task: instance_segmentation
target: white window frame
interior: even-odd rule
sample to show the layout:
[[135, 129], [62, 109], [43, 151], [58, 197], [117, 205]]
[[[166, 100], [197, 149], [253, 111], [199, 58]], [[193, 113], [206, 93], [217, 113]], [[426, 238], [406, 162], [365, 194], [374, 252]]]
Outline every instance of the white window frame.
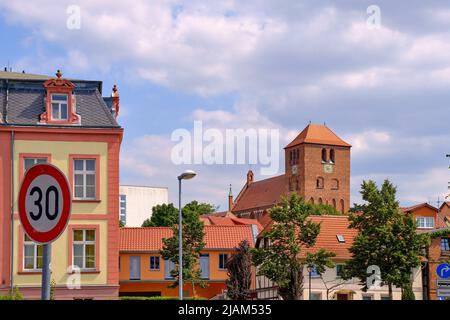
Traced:
[[[95, 229], [73, 229], [73, 233], [72, 235], [73, 239], [72, 248], [72, 265], [75, 266], [75, 245], [82, 245], [83, 249], [82, 252], [82, 256], [83, 266], [76, 266], [82, 270], [90, 270], [88, 271], [96, 270], [96, 265], [97, 259], [100, 257], [97, 257], [97, 247], [96, 240], [98, 235]], [[90, 268], [86, 268], [86, 245], [93, 245], [94, 247], [94, 267]], [[83, 236], [81, 241], [79, 240], [75, 240], [75, 232], [78, 231], [82, 231]], [[93, 231], [94, 233], [94, 240], [87, 240], [87, 236], [86, 235], [87, 231]]]
[[426, 229], [433, 229], [435, 226], [435, 222], [433, 217], [416, 217], [416, 220], [417, 228]]
[[[31, 239], [27, 240], [27, 236], [28, 235], [24, 234], [23, 251], [23, 262], [22, 260], [23, 266], [23, 270], [29, 272], [36, 271], [40, 271], [43, 269], [37, 267], [38, 263], [37, 261], [38, 255], [38, 247], [43, 245], [40, 245], [32, 241]], [[27, 268], [26, 265], [25, 261], [27, 256], [26, 257], [26, 252], [25, 247], [28, 246], [32, 246], [33, 248], [33, 268]], [[42, 256], [41, 259], [43, 258]]]
[[[77, 158], [73, 159], [73, 193], [74, 199], [83, 200], [96, 200], [97, 187], [97, 174], [96, 170], [97, 166], [97, 159], [88, 158], [84, 159], [80, 158]], [[87, 197], [87, 175], [94, 175], [94, 196], [92, 197]], [[83, 179], [83, 193], [82, 197], [77, 197], [76, 194], [76, 181], [75, 176], [78, 175], [82, 175]], [[94, 170], [88, 170], [86, 169], [86, 165], [87, 161], [93, 161], [94, 163]], [[75, 165], [76, 161], [82, 161], [83, 163], [83, 169], [81, 170], [77, 170]]]
[[[149, 270], [152, 271], [160, 271], [161, 265], [161, 260], [160, 256], [155, 255], [151, 255], [149, 258]], [[158, 268], [152, 268], [152, 258], [157, 259], [158, 261]], [[155, 262], [154, 264], [156, 264]]]
[[[63, 121], [68, 120], [69, 116], [69, 108], [68, 103], [69, 98], [67, 94], [53, 93], [55, 94], [51, 94], [51, 115], [52, 120], [59, 121]], [[63, 105], [65, 105], [67, 118], [62, 118], [61, 115], [61, 111], [63, 107]], [[56, 104], [58, 109], [59, 115], [59, 117], [55, 117], [53, 110], [54, 104]], [[54, 96], [65, 96], [67, 100], [54, 100]]]

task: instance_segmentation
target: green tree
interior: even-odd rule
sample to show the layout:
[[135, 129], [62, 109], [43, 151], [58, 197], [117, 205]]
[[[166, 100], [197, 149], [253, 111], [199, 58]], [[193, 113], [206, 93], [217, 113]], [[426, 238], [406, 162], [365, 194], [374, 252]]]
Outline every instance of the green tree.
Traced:
[[228, 278], [226, 282], [227, 288], [227, 294], [230, 299], [235, 300], [246, 300], [250, 298], [250, 291], [252, 272], [252, 256], [249, 242], [246, 240], [242, 240], [236, 249], [236, 253], [233, 253], [227, 262]]
[[352, 207], [349, 210], [350, 213], [356, 213], [364, 211], [365, 207], [365, 204], [360, 204], [354, 203]]
[[[152, 208], [152, 214], [151, 218], [147, 219], [143, 222], [142, 227], [172, 227], [173, 225], [178, 223], [178, 209], [174, 207], [175, 206], [171, 203], [167, 204], [158, 205]], [[200, 203], [194, 200], [184, 206], [182, 210], [183, 220], [192, 220], [198, 219], [198, 216], [211, 213], [215, 211], [215, 207], [213, 205], [206, 203]]]
[[178, 209], [174, 207], [172, 203], [168, 204], [164, 204], [155, 206], [152, 209], [152, 214], [151, 218], [147, 219], [143, 222], [142, 227], [170, 227], [177, 223], [178, 223]]
[[[191, 284], [194, 296], [196, 296], [196, 286], [205, 287], [206, 283], [201, 277], [201, 271], [199, 265], [199, 259], [201, 250], [204, 248], [205, 244], [203, 240], [204, 237], [203, 224], [200, 220], [200, 214], [201, 216], [203, 206], [199, 206], [197, 202], [186, 205], [188, 206], [183, 209], [182, 249], [183, 247], [183, 282]], [[175, 280], [169, 287], [173, 288], [178, 286], [179, 282], [179, 241], [178, 224], [172, 223], [173, 236], [167, 239], [163, 239], [163, 248], [160, 253], [164, 259], [172, 261], [175, 265], [174, 269], [171, 273]]]
[[315, 254], [307, 252], [305, 260], [300, 258], [301, 249], [313, 247], [320, 232], [320, 223], [313, 222], [310, 218], [313, 214], [320, 212], [317, 206], [309, 202], [306, 202], [296, 194], [292, 194], [289, 198], [285, 198], [278, 204], [270, 210], [270, 215], [273, 222], [269, 230], [263, 235], [269, 240], [270, 245], [266, 247], [261, 247], [253, 250], [253, 262], [259, 269], [258, 274], [263, 275], [277, 284], [278, 288], [278, 293], [286, 300], [300, 300], [303, 294], [304, 270], [306, 266], [314, 266], [319, 273], [323, 273], [326, 267], [333, 267], [334, 264], [331, 259], [335, 254], [320, 248]]
[[389, 295], [392, 300], [393, 285], [407, 291], [412, 285], [411, 273], [413, 268], [420, 266], [420, 258], [423, 250], [426, 245], [426, 237], [417, 234], [416, 227], [413, 217], [405, 214], [400, 210], [398, 201], [396, 199], [396, 188], [386, 179], [379, 190], [374, 181], [363, 181], [361, 188], [362, 199], [366, 202], [361, 213], [350, 213], [350, 227], [358, 230], [358, 234], [355, 238], [351, 248], [352, 258], [346, 263], [344, 275], [346, 279], [357, 277], [365, 291], [374, 283], [370, 283], [371, 279], [367, 273], [368, 266], [379, 266], [381, 273], [381, 285], [388, 285]]

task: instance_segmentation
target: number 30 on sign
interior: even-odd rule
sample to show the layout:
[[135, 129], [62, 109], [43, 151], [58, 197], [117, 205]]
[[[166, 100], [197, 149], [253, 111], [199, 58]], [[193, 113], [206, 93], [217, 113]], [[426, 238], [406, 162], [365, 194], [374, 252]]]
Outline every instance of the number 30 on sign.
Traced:
[[66, 227], [70, 215], [71, 207], [71, 197], [69, 185], [65, 176], [59, 169], [52, 165], [46, 164], [40, 164], [34, 166], [27, 170], [19, 192], [19, 216], [25, 232], [33, 241], [44, 244], [56, 240]]

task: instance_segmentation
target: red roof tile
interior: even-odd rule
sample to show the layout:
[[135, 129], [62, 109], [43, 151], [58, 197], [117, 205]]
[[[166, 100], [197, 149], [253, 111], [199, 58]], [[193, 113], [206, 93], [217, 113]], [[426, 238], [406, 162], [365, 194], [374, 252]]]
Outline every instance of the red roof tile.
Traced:
[[347, 143], [340, 138], [330, 129], [327, 126], [323, 125], [314, 124], [310, 124], [290, 143], [286, 147], [286, 148], [294, 146], [300, 144], [304, 143], [319, 144], [331, 145], [338, 146], [351, 147], [351, 145]]
[[234, 212], [238, 212], [250, 209], [264, 207], [268, 207], [272, 206], [280, 201], [281, 197], [287, 195], [286, 183], [285, 179], [286, 179], [285, 175], [282, 175], [254, 182], [245, 189], [237, 201], [233, 209]]
[[408, 207], [406, 207], [400, 208], [405, 212], [411, 212], [415, 211], [424, 207], [427, 207], [432, 210], [437, 212], [438, 210], [438, 209], [431, 205], [427, 203], [422, 203]]
[[[144, 227], [142, 228], [120, 228], [119, 237], [119, 250], [122, 252], [127, 251], [134, 252], [157, 251], [163, 248], [163, 239], [172, 237], [172, 229], [168, 227]], [[231, 226], [211, 225], [205, 225], [205, 235], [204, 239], [206, 244], [205, 249], [231, 249], [235, 247], [243, 240], [248, 240], [253, 247], [254, 243], [252, 229], [252, 225], [235, 225]]]
[[230, 212], [228, 212], [222, 216], [215, 214], [204, 215], [199, 218], [204, 222], [204, 225], [220, 225], [224, 226], [243, 225], [256, 225], [258, 229], [258, 232], [262, 231], [263, 227], [258, 220], [254, 219], [240, 218], [236, 216]]
[[[321, 228], [320, 233], [317, 238], [316, 244], [311, 248], [304, 248], [301, 252], [301, 256], [305, 257], [307, 252], [314, 253], [320, 249], [324, 249], [336, 253], [336, 257], [333, 259], [344, 260], [351, 258], [351, 254], [349, 249], [353, 243], [353, 239], [358, 234], [357, 230], [348, 228], [349, 224], [348, 216], [333, 216], [325, 215], [323, 216], [312, 216], [311, 220], [317, 223], [321, 223]], [[342, 235], [345, 239], [345, 243], [340, 243], [337, 238], [338, 235]], [[260, 235], [262, 237], [264, 232], [270, 228], [270, 223]]]

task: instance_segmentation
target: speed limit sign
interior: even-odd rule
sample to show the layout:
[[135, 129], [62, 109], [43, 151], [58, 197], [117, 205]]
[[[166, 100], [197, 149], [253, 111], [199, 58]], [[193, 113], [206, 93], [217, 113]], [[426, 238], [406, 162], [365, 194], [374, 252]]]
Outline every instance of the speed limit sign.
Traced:
[[65, 229], [70, 216], [71, 208], [71, 195], [69, 185], [65, 176], [59, 169], [52, 165], [48, 164], [39, 164], [28, 169], [23, 180], [19, 193], [18, 203], [20, 220], [25, 232], [33, 241], [43, 244], [49, 243], [57, 239]]

